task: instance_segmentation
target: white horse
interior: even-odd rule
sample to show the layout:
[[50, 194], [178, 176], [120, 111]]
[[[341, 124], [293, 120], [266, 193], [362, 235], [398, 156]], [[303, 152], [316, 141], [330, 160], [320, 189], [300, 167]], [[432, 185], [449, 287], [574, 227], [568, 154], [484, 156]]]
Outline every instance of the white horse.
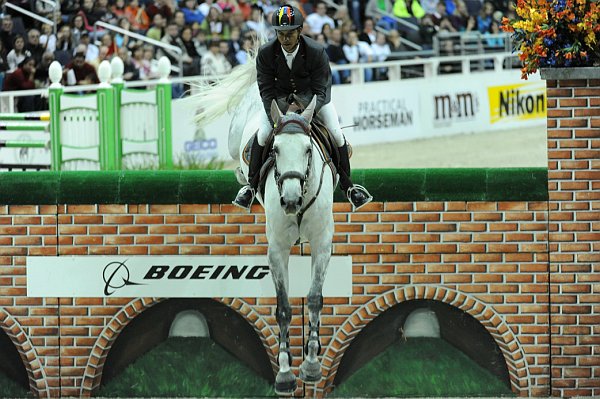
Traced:
[[[279, 327], [279, 349], [278, 358], [279, 368], [275, 382], [275, 391], [279, 394], [292, 394], [296, 388], [296, 378], [291, 369], [292, 361], [289, 346], [289, 328], [293, 312], [288, 299], [289, 288], [288, 263], [291, 248], [298, 240], [310, 242], [312, 266], [312, 282], [307, 297], [309, 316], [309, 335], [305, 349], [305, 358], [300, 367], [299, 377], [304, 381], [313, 383], [320, 381], [322, 376], [321, 365], [318, 357], [320, 350], [319, 331], [321, 310], [323, 306], [322, 289], [331, 254], [334, 228], [332, 207], [335, 183], [333, 174], [328, 171], [328, 158], [320, 150], [308, 132], [314, 109], [316, 97], [301, 115], [293, 113], [283, 115], [274, 100], [271, 106], [271, 115], [276, 124], [272, 153], [275, 165], [267, 172], [264, 195], [257, 194], [257, 198], [265, 209], [268, 246], [268, 260], [276, 291], [277, 303], [276, 317]], [[245, 185], [248, 169], [242, 158], [242, 151], [259, 127], [259, 113], [265, 112], [257, 87], [255, 64], [251, 62], [234, 70], [231, 75], [209, 87], [205, 87], [196, 98], [202, 110], [197, 116], [200, 122], [217, 117], [228, 108], [233, 115], [229, 132], [229, 152], [234, 159], [239, 158], [241, 167], [237, 174], [239, 182]]]

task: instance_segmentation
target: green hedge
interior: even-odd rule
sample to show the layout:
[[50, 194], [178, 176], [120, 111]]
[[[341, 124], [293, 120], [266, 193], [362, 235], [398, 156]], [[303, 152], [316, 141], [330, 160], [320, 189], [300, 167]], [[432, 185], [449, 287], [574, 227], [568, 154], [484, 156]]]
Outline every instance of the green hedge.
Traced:
[[[151, 204], [200, 203], [230, 203], [240, 186], [237, 182], [232, 171], [196, 170], [178, 171], [137, 171], [37, 172], [0, 172], [0, 204], [10, 205], [19, 204]], [[353, 181], [368, 188], [377, 202], [401, 201], [547, 201], [547, 168], [520, 168], [488, 169], [478, 168], [474, 169], [366, 169], [353, 171]], [[335, 201], [344, 201], [340, 190], [336, 190]]]

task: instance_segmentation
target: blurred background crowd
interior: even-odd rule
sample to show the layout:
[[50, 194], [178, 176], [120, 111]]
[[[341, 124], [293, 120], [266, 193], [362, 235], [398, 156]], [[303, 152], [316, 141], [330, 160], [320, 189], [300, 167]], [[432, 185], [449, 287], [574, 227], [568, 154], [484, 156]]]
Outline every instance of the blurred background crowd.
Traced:
[[[103, 60], [120, 57], [125, 65], [124, 80], [145, 80], [157, 78], [158, 58], [165, 55], [174, 66], [183, 65], [181, 73], [175, 68], [174, 74], [186, 76], [208, 76], [226, 74], [237, 65], [247, 62], [248, 54], [259, 36], [275, 37], [270, 22], [272, 13], [282, 4], [269, 0], [94, 0], [37, 0], [12, 0], [7, 3], [47, 19], [47, 24], [7, 5], [5, 0], [2, 4], [0, 35], [0, 87], [5, 91], [43, 88], [49, 86], [48, 67], [56, 59], [63, 67], [63, 85], [78, 85], [98, 83], [97, 68]], [[287, 2], [300, 8], [306, 18], [303, 33], [322, 43], [326, 48], [332, 64], [349, 64], [401, 59], [419, 56], [418, 50], [431, 50], [435, 37], [441, 34], [457, 34], [473, 32], [489, 36], [488, 44], [494, 44], [503, 15], [514, 18], [514, 7], [509, 0], [338, 0], [317, 1], [301, 0]], [[388, 79], [385, 68], [365, 69], [364, 81]], [[335, 84], [351, 82], [351, 74], [338, 70], [333, 77]], [[156, 46], [158, 41], [180, 48], [181, 52]], [[40, 104], [25, 104], [24, 107], [35, 109]], [[505, 47], [502, 41], [495, 43], [500, 49]], [[112, 29], [104, 24], [120, 28]]]

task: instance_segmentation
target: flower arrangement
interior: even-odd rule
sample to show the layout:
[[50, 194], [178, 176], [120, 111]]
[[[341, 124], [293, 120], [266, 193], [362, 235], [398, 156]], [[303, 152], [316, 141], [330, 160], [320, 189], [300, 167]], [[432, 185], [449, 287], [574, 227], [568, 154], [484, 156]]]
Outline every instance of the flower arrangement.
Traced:
[[505, 17], [502, 22], [502, 29], [513, 34], [514, 50], [520, 52], [519, 56], [523, 65], [521, 78], [526, 79], [529, 74], [536, 72], [538, 68], [570, 67], [598, 65], [600, 61], [600, 5], [597, 0], [517, 0], [516, 11], [518, 18], [514, 20], [509, 20]]

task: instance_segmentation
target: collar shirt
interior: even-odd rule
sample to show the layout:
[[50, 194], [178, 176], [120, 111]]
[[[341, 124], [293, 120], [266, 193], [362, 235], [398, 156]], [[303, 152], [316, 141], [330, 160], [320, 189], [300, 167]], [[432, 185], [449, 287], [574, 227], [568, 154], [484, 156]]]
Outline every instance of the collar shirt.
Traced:
[[291, 71], [292, 67], [292, 65], [295, 58], [299, 50], [300, 45], [299, 44], [295, 47], [297, 48], [291, 53], [286, 52], [286, 51], [283, 47], [281, 48], [286, 60], [287, 65]]

